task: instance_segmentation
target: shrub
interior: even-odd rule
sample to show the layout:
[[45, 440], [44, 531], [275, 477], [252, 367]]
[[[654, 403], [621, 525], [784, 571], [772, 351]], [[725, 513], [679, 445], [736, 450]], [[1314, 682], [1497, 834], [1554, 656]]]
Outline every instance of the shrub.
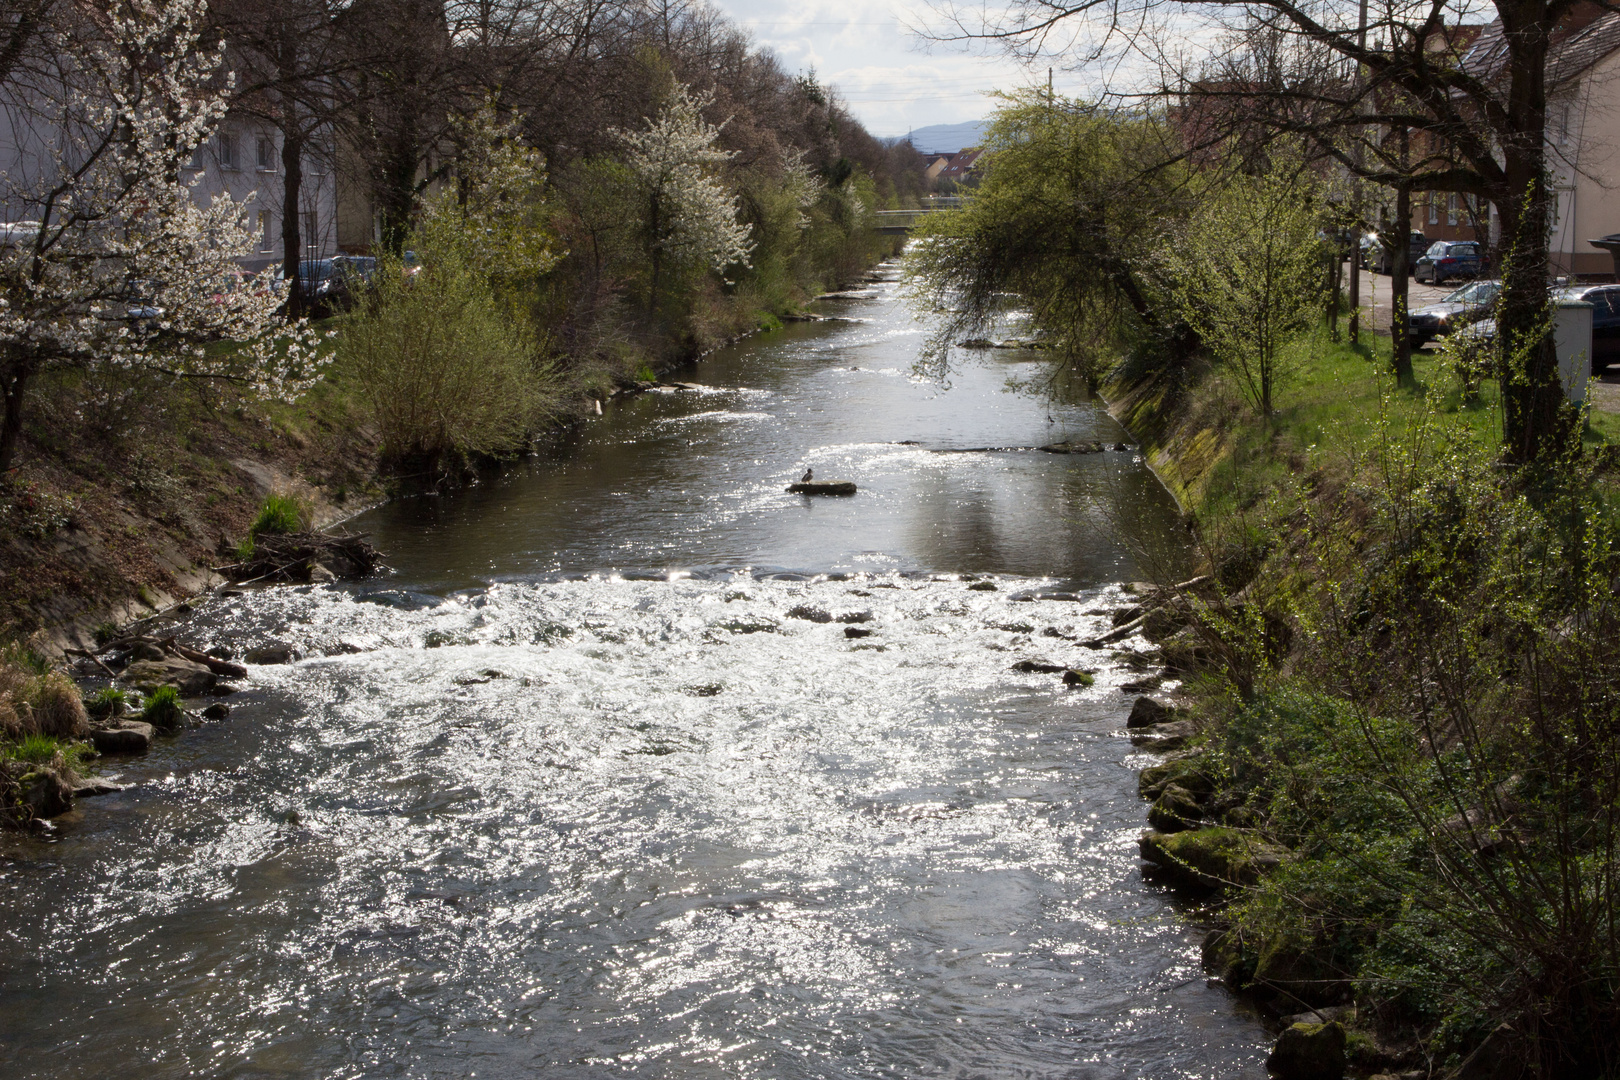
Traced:
[[125, 712], [129, 704], [127, 692], [119, 687], [107, 687], [97, 692], [85, 701], [86, 710], [89, 715], [98, 718], [115, 717]]
[[178, 726], [183, 716], [183, 711], [179, 703], [179, 693], [174, 687], [166, 686], [159, 688], [149, 696], [140, 714], [140, 719], [161, 730], [168, 730]]
[[282, 535], [305, 531], [310, 525], [311, 510], [308, 500], [291, 494], [273, 493], [266, 497], [250, 529], [251, 536], [262, 534]]
[[116, 624], [110, 621], [105, 621], [96, 626], [93, 633], [95, 643], [99, 646], [104, 646], [117, 638], [118, 634], [118, 628]]
[[15, 646], [0, 651], [0, 736], [16, 739], [38, 734], [60, 739], [73, 739], [84, 732], [88, 719], [76, 686], [65, 676], [46, 669], [40, 657]]
[[368, 395], [381, 434], [383, 458], [397, 469], [437, 469], [454, 457], [506, 455], [518, 451], [554, 406], [552, 368], [539, 355], [529, 327], [509, 316], [489, 285], [457, 251], [420, 251], [424, 270], [408, 284], [398, 268], [385, 259], [378, 272], [379, 283], [362, 305], [348, 316], [339, 349]]
[[77, 687], [69, 677], [55, 672], [36, 677], [30, 695], [34, 731], [59, 739], [73, 739], [83, 734], [87, 726], [88, 716]]

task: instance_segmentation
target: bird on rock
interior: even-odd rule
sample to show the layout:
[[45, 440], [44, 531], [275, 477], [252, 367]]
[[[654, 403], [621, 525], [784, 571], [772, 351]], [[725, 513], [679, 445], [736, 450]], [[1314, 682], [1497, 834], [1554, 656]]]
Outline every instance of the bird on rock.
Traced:
[[801, 483], [806, 483], [811, 482], [813, 475], [813, 468], [808, 468], [801, 478]]

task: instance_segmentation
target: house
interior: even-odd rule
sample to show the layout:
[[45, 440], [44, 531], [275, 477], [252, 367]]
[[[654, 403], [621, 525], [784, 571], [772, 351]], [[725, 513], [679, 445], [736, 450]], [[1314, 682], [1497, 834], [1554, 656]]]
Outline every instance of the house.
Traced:
[[984, 152], [981, 148], [965, 148], [957, 153], [945, 156], [949, 159], [933, 178], [958, 184], [970, 181], [976, 177], [976, 164]]
[[[1548, 106], [1546, 140], [1555, 204], [1550, 245], [1550, 275], [1606, 278], [1615, 274], [1616, 263], [1607, 251], [1592, 246], [1591, 239], [1620, 231], [1620, 14], [1593, 3], [1582, 3], [1573, 9], [1553, 41], [1547, 69]], [[1499, 235], [1496, 210], [1467, 196], [1436, 192], [1414, 194], [1412, 227], [1435, 239], [1477, 239], [1494, 241]], [[1460, 59], [1465, 68], [1489, 75], [1504, 50], [1502, 26], [1499, 21], [1482, 28]]]
[[[254, 251], [240, 261], [246, 270], [257, 271], [283, 262], [281, 227], [284, 212], [281, 149], [277, 130], [245, 113], [229, 112], [209, 141], [194, 153], [186, 180], [192, 182], [192, 197], [203, 206], [224, 193], [243, 206], [256, 241]], [[71, 121], [50, 105], [54, 95], [14, 82], [0, 100], [0, 223], [37, 220], [40, 211], [31, 196], [62, 167], [57, 152], [73, 144], [67, 133]], [[301, 196], [295, 212], [300, 213], [304, 258], [326, 257], [336, 251], [336, 186], [331, 167], [320, 155], [305, 156]]]
[[[286, 212], [279, 131], [249, 114], [232, 112], [225, 117], [211, 139], [192, 157], [194, 197], [203, 202], [221, 193], [246, 206], [255, 239], [255, 252], [243, 260], [244, 268], [254, 272], [285, 262], [281, 229]], [[338, 251], [337, 182], [331, 162], [323, 152], [303, 156], [298, 212], [303, 259], [327, 258]]]

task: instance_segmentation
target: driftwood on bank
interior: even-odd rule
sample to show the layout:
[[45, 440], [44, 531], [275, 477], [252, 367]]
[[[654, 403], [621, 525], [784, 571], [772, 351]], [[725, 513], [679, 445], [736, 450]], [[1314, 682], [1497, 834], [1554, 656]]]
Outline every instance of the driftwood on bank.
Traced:
[[259, 581], [303, 582], [324, 578], [353, 579], [365, 577], [375, 572], [381, 564], [381, 554], [366, 538], [365, 534], [347, 535], [304, 532], [288, 534], [260, 534], [254, 538], [252, 557], [214, 569], [236, 583]]
[[1212, 580], [1210, 575], [1201, 575], [1164, 589], [1157, 589], [1146, 597], [1145, 612], [1105, 634], [1079, 643], [1083, 648], [1096, 648], [1126, 638], [1140, 629], [1154, 616], [1165, 608], [1177, 609], [1184, 612], [1187, 606], [1183, 597], [1188, 591], [1207, 584]]

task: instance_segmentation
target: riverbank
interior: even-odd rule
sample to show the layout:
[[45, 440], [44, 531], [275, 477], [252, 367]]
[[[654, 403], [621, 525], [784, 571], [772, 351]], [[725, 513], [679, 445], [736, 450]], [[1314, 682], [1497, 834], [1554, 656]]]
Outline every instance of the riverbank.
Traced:
[[1617, 943], [1601, 927], [1614, 897], [1569, 882], [1616, 868], [1617, 832], [1605, 823], [1586, 825], [1620, 786], [1613, 750], [1616, 539], [1611, 417], [1593, 416], [1581, 457], [1534, 477], [1496, 467], [1496, 414], [1489, 386], [1473, 401], [1432, 358], [1418, 357], [1416, 388], [1394, 387], [1379, 354], [1315, 341], [1277, 414], [1264, 424], [1208, 369], [1167, 380], [1117, 371], [1104, 392], [1186, 514], [1216, 588], [1183, 598], [1152, 636], [1186, 675], [1180, 714], [1194, 732], [1184, 749], [1141, 775], [1153, 826], [1140, 851], [1164, 878], [1203, 897], [1212, 932], [1204, 950], [1208, 969], [1258, 1002], [1284, 1032], [1272, 1063], [1284, 1077], [1420, 1068], [1458, 1077], [1597, 1075], [1611, 1048], [1612, 998], [1590, 987], [1614, 985]]

